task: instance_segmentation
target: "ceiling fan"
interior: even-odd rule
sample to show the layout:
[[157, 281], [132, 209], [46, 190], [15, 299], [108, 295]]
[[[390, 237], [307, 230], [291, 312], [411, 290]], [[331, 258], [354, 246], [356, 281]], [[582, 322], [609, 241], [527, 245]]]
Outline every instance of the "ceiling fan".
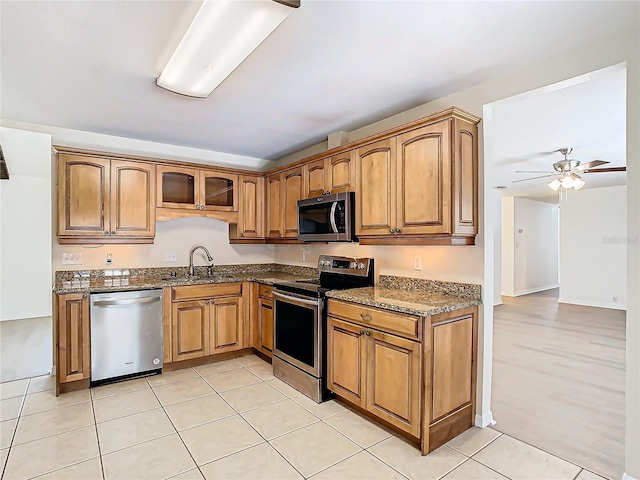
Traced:
[[584, 186], [585, 182], [580, 175], [590, 173], [596, 173], [626, 171], [626, 167], [593, 168], [610, 163], [611, 162], [600, 160], [595, 160], [582, 164], [577, 160], [567, 158], [573, 149], [571, 148], [562, 148], [558, 150], [564, 157], [564, 160], [553, 163], [554, 172], [542, 171], [517, 170], [516, 173], [543, 173], [544, 175], [512, 181], [516, 183], [540, 178], [555, 177], [548, 185], [552, 190], [556, 191], [560, 188], [578, 190]]

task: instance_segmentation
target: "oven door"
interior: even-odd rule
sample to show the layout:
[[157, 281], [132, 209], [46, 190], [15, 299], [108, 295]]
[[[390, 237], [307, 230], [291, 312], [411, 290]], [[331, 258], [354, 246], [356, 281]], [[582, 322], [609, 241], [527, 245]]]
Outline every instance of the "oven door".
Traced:
[[320, 327], [322, 299], [301, 296], [296, 294], [276, 290], [273, 294], [274, 302], [274, 355], [285, 361], [318, 378], [322, 375], [321, 360], [322, 350], [321, 346], [322, 336], [322, 331]]

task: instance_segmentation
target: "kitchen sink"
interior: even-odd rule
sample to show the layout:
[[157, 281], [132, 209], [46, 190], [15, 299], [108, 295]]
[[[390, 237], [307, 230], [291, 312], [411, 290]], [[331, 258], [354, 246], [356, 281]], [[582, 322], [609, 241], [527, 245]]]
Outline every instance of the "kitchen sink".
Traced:
[[162, 280], [167, 281], [182, 281], [186, 282], [191, 281], [204, 281], [209, 280], [213, 282], [224, 282], [226, 279], [230, 282], [235, 281], [232, 277], [227, 274], [214, 274], [212, 275], [199, 275], [191, 276], [187, 275], [177, 276], [167, 276], [161, 277]]

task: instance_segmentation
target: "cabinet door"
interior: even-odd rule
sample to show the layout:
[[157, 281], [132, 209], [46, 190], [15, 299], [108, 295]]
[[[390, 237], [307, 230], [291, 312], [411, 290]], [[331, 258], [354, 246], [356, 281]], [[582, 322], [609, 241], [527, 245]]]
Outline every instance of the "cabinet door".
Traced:
[[57, 373], [60, 383], [70, 382], [90, 378], [90, 332], [89, 299], [87, 294], [58, 295], [57, 330], [58, 355], [57, 360]]
[[477, 234], [478, 230], [478, 165], [477, 142], [478, 131], [477, 124], [457, 119], [454, 122], [454, 158], [453, 162], [454, 176], [453, 203], [454, 233], [463, 234]]
[[243, 336], [243, 301], [242, 297], [229, 297], [225, 298], [217, 298], [210, 301], [210, 354], [213, 354], [242, 349], [244, 347]]
[[377, 142], [357, 149], [356, 154], [356, 176], [358, 185], [356, 199], [356, 230], [358, 236], [375, 235], [394, 235], [396, 226], [396, 137]]
[[302, 166], [283, 172], [283, 209], [284, 213], [283, 226], [283, 237], [293, 238], [297, 238], [298, 234], [298, 218], [297, 203], [303, 196]]
[[332, 156], [329, 160], [327, 170], [327, 188], [332, 194], [351, 191], [355, 190], [355, 149], [338, 155]]
[[420, 343], [372, 330], [367, 330], [368, 346], [367, 386], [366, 409], [370, 412], [409, 433], [417, 437], [420, 432], [420, 418], [419, 414], [421, 393], [421, 362]]
[[238, 192], [237, 188], [238, 182], [238, 176], [234, 174], [230, 174], [203, 170], [199, 172], [200, 183], [199, 194], [199, 210], [230, 211], [237, 211], [238, 201]]
[[304, 189], [307, 198], [320, 197], [328, 190], [326, 182], [326, 159], [320, 159], [304, 165]]
[[209, 302], [204, 300], [194, 301], [176, 302], [172, 304], [172, 326], [173, 360], [178, 361], [201, 357], [209, 354]]
[[283, 229], [282, 224], [283, 220], [282, 201], [282, 174], [277, 174], [267, 177], [267, 201], [268, 205], [267, 216], [267, 236], [271, 238], [278, 238], [282, 237]]
[[199, 209], [199, 188], [198, 177], [199, 173], [198, 169], [164, 166], [157, 166], [157, 206], [165, 208], [192, 209], [194, 210]]
[[447, 120], [408, 132], [397, 137], [398, 159], [397, 182], [397, 227], [402, 234], [445, 234], [451, 232], [451, 155], [450, 140], [451, 120]]
[[58, 235], [62, 236], [103, 237], [110, 234], [109, 225], [109, 213], [110, 204], [109, 200], [110, 186], [110, 161], [86, 156], [60, 155], [59, 159], [58, 182]]
[[258, 303], [258, 322], [260, 349], [265, 351], [264, 353], [270, 354], [273, 350], [274, 338], [273, 302], [273, 301], [262, 298], [259, 298]]
[[147, 163], [119, 161], [113, 160], [111, 166], [110, 224], [111, 235], [133, 237], [155, 237], [155, 166]]
[[364, 407], [366, 403], [366, 337], [364, 328], [329, 316], [328, 323], [327, 356], [328, 388], [340, 396], [360, 406]]
[[474, 347], [473, 328], [474, 324], [472, 315], [467, 317], [433, 326], [432, 369], [432, 386], [433, 392], [432, 411], [430, 417], [431, 422], [471, 402], [475, 380], [473, 373], [475, 369], [473, 355]]
[[240, 176], [239, 223], [239, 236], [246, 238], [260, 238], [264, 237], [263, 230], [263, 179], [256, 176]]

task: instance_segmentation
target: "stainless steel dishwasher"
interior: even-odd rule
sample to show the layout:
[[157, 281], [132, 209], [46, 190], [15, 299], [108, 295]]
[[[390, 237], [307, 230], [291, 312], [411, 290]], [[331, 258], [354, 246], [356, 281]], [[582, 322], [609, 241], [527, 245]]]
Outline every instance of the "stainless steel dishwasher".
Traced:
[[162, 289], [92, 294], [90, 298], [91, 310], [91, 385], [109, 381], [159, 372], [163, 365], [162, 320]]

